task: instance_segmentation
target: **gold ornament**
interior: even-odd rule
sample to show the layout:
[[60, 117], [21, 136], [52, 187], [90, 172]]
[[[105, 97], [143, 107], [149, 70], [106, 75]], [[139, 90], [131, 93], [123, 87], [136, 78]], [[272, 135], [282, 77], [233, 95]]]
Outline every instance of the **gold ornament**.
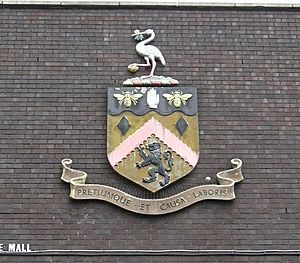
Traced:
[[178, 108], [182, 105], [180, 104], [186, 105], [186, 101], [193, 96], [189, 93], [185, 94], [184, 95], [182, 91], [174, 91], [176, 92], [172, 92], [172, 94], [165, 93], [164, 92], [163, 97], [167, 99], [170, 105], [172, 105], [172, 104], [177, 108]]
[[137, 64], [133, 63], [135, 64], [130, 64], [128, 67], [128, 71], [133, 74], [138, 71], [139, 68]]
[[129, 91], [124, 91], [126, 92], [122, 92], [122, 94], [113, 94], [114, 97], [118, 100], [120, 105], [123, 103], [126, 108], [127, 108], [131, 107], [132, 103], [135, 105], [137, 104], [138, 99], [139, 99], [144, 95], [142, 94], [134, 94]]

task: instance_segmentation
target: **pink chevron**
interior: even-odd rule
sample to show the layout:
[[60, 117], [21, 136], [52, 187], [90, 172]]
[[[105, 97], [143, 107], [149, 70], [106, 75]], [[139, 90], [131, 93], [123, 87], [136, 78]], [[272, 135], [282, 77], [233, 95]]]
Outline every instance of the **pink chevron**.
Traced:
[[[167, 129], [159, 122], [153, 118], [146, 122], [146, 123], [111, 152], [108, 156], [110, 163], [114, 166], [133, 151], [137, 147], [145, 141], [149, 137], [153, 134], [166, 144], [173, 151], [180, 155], [184, 160], [194, 167], [197, 163], [199, 158], [198, 154], [185, 144], [176, 136], [172, 132]], [[169, 146], [172, 145], [172, 148]]]

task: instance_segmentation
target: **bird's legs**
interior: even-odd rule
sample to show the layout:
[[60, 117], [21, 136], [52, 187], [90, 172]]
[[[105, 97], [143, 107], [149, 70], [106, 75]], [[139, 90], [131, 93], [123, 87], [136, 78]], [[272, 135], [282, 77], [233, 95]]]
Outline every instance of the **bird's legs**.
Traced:
[[[151, 64], [152, 66], [150, 74], [147, 76], [143, 76], [140, 78], [146, 79], [144, 78], [149, 78], [153, 76], [154, 76], [154, 72], [157, 64], [155, 60], [155, 57], [150, 57], [151, 61]], [[150, 58], [147, 58], [149, 63], [150, 65], [149, 59]]]
[[[146, 64], [140, 64], [134, 63], [135, 65], [143, 67], [148, 67], [152, 65], [151, 71], [149, 75], [147, 76], [143, 76], [140, 78], [144, 78], [142, 79], [152, 77], [154, 74], [155, 69], [157, 64], [155, 60], [155, 57], [144, 57], [144, 58], [146, 62]], [[150, 60], [151, 58], [151, 62], [150, 64]]]
[[157, 64], [154, 57], [151, 58], [152, 66], [152, 67], [149, 77], [153, 76], [154, 74], [155, 69]]
[[144, 58], [146, 62], [146, 64], [141, 64], [133, 63], [138, 66], [147, 67], [151, 66], [150, 61], [148, 57], [144, 57]]

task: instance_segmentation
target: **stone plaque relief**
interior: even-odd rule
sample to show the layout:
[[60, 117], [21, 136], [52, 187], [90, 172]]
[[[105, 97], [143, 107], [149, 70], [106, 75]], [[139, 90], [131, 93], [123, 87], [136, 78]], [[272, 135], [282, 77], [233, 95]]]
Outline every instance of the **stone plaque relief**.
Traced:
[[[110, 176], [122, 176], [135, 183], [138, 187], [142, 187], [154, 193], [170, 185], [174, 182], [189, 174], [195, 167], [199, 158], [199, 154], [197, 88], [189, 87], [181, 87], [176, 79], [169, 77], [155, 75], [155, 70], [158, 64], [165, 66], [166, 61], [161, 51], [156, 46], [148, 44], [156, 38], [153, 28], [142, 31], [137, 29], [131, 36], [137, 41], [136, 48], [137, 53], [144, 58], [145, 63], [133, 63], [128, 66], [128, 70], [132, 73], [138, 72], [141, 67], [150, 68], [150, 74], [125, 80], [123, 86], [108, 88], [107, 126], [107, 158], [113, 169]], [[106, 185], [94, 185], [86, 184], [87, 173], [71, 169], [71, 159], [63, 159], [62, 164], [63, 169], [62, 180], [71, 184], [71, 190], [70, 197], [76, 199], [95, 199], [107, 201], [123, 208], [137, 213], [153, 215], [175, 212], [192, 204], [207, 199], [230, 200], [235, 198], [234, 189], [234, 184], [244, 179], [241, 172], [242, 161], [238, 159], [232, 159], [233, 169], [217, 173], [218, 184], [206, 184], [195, 187], [173, 196], [162, 199], [142, 199]]]

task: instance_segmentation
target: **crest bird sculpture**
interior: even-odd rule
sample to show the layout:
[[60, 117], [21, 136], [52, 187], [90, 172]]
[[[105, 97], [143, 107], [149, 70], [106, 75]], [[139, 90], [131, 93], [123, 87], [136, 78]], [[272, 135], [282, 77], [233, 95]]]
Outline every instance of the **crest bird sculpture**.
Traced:
[[[148, 28], [145, 32], [140, 32], [137, 28], [132, 35], [137, 41], [141, 41], [136, 45], [136, 50], [138, 54], [144, 58], [146, 62], [146, 64], [139, 64], [135, 63], [128, 66], [129, 70], [133, 73], [137, 71], [138, 70], [138, 66], [145, 67], [152, 67], [151, 70], [150, 74], [147, 76], [143, 76], [143, 78], [146, 78], [154, 76], [154, 72], [157, 64], [155, 59], [159, 59], [162, 65], [165, 66], [166, 62], [161, 52], [156, 46], [152, 45], [146, 45], [155, 39], [155, 34], [153, 30]], [[143, 40], [143, 35], [151, 36], [144, 40]]]

